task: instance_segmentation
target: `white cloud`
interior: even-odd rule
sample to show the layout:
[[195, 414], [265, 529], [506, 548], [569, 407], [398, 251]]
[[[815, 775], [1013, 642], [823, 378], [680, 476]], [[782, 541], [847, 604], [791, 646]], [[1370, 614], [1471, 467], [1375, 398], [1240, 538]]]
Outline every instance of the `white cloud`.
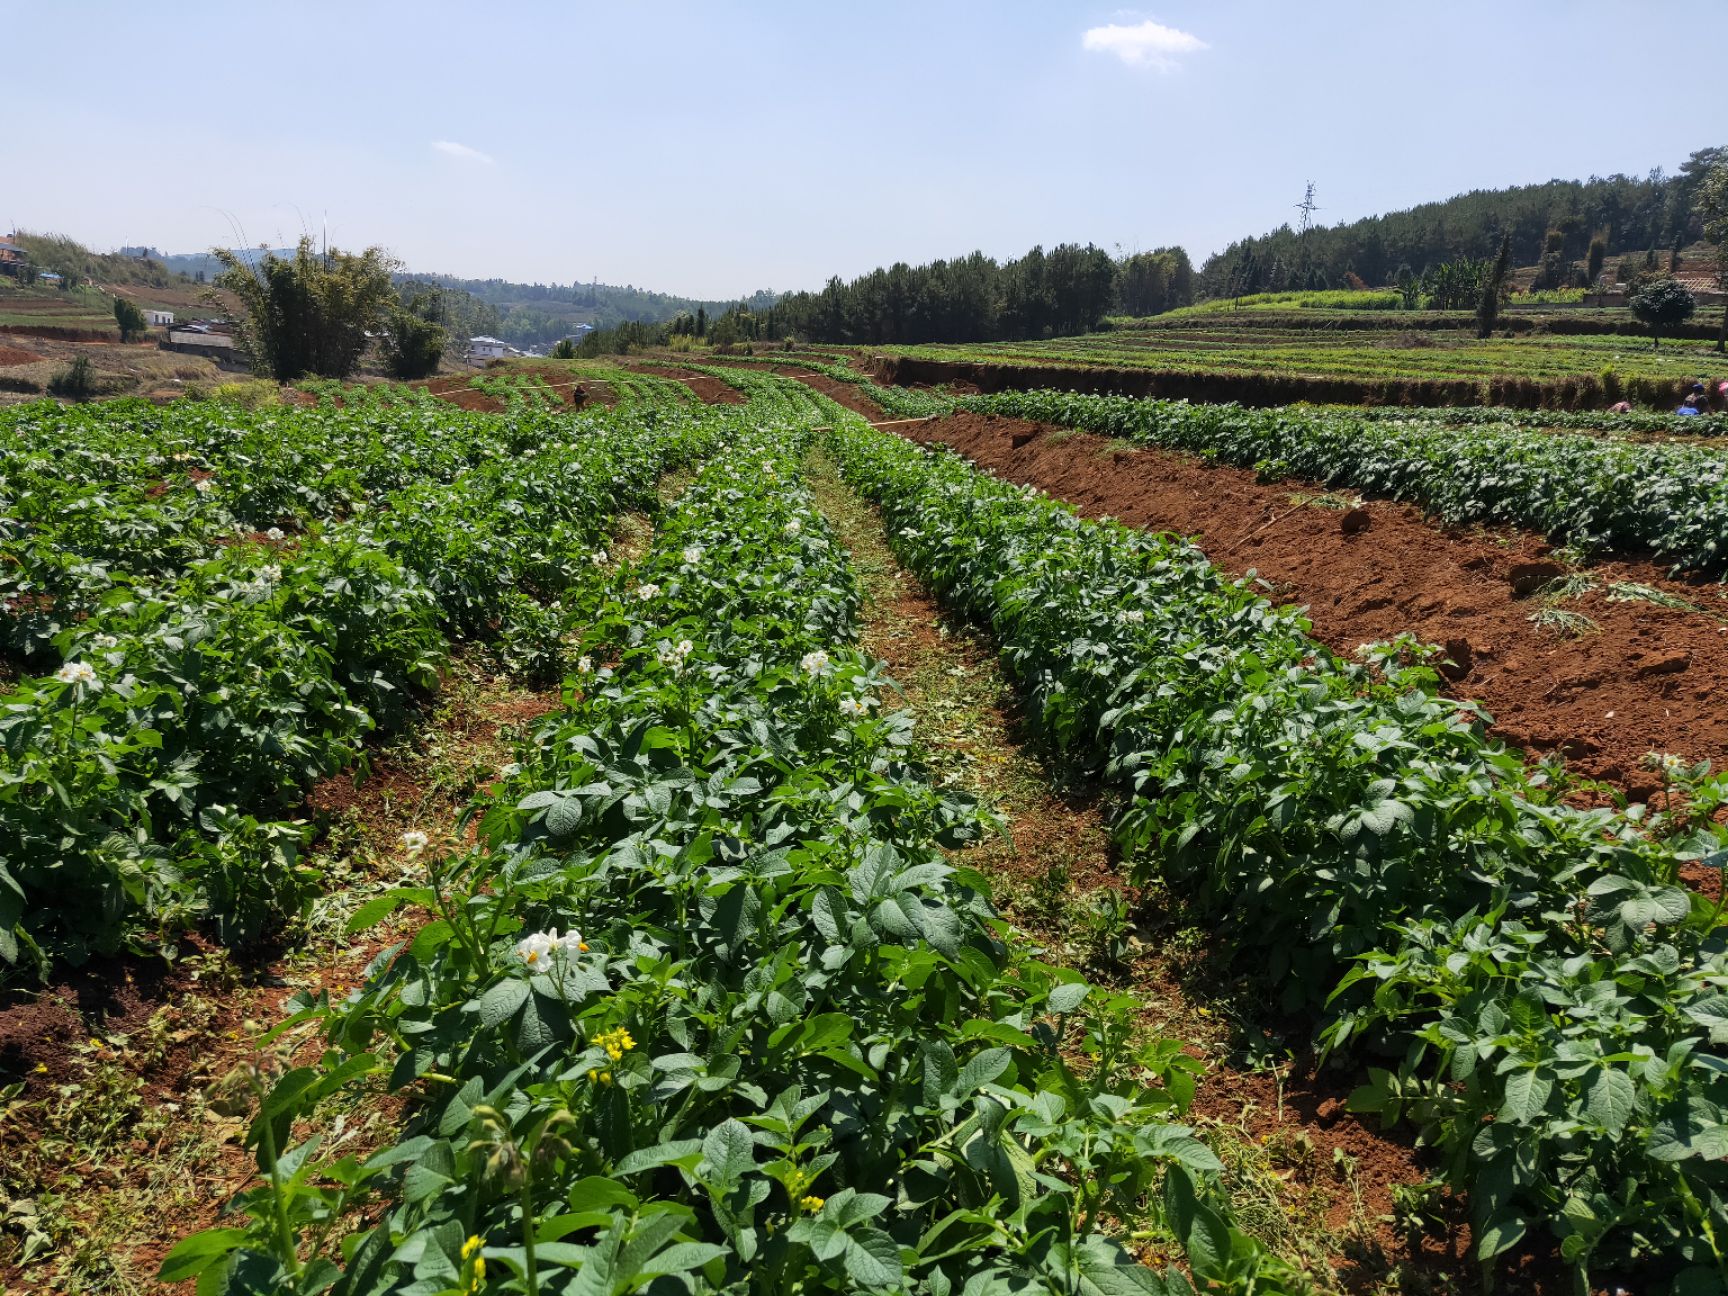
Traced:
[[1083, 36], [1083, 47], [1089, 51], [1113, 54], [1130, 67], [1149, 67], [1161, 73], [1175, 69], [1179, 56], [1207, 49], [1206, 43], [1190, 33], [1149, 20], [1133, 25], [1109, 24], [1088, 29]]
[[472, 162], [490, 165], [495, 161], [488, 154], [458, 142], [441, 140], [433, 142], [431, 147], [445, 155], [466, 162]]

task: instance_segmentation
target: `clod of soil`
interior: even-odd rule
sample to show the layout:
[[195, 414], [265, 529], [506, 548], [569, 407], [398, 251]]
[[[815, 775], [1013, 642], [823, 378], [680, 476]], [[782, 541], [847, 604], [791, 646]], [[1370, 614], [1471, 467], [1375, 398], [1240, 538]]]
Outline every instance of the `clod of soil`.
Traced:
[[1515, 562], [1508, 571], [1508, 581], [1514, 594], [1524, 596], [1532, 594], [1565, 574], [1565, 569], [1558, 563], [1551, 560], [1540, 560]]

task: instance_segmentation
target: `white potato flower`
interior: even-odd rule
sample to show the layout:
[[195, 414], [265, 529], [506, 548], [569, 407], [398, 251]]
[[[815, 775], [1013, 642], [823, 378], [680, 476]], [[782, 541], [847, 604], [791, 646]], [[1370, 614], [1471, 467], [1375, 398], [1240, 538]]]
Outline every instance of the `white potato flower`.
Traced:
[[588, 948], [575, 928], [561, 935], [555, 927], [545, 931], [530, 934], [519, 941], [515, 948], [516, 957], [533, 972], [543, 970], [560, 954], [571, 956]]
[[861, 717], [867, 715], [870, 709], [877, 705], [877, 700], [869, 697], [860, 698], [848, 696], [840, 700], [838, 707], [842, 715], [850, 717]]
[[660, 587], [653, 583], [644, 583], [636, 586], [635, 595], [640, 601], [647, 602], [657, 597], [660, 593]]
[[1146, 618], [1143, 610], [1135, 609], [1123, 611], [1119, 616], [1119, 620], [1126, 624], [1142, 624]]
[[592, 658], [587, 655], [582, 655], [575, 666], [579, 674], [588, 674], [593, 672], [594, 668], [594, 664]]
[[693, 565], [700, 563], [704, 552], [700, 545], [690, 545], [685, 548], [682, 554], [683, 560], [686, 564]]
[[597, 550], [590, 557], [590, 561], [591, 565], [597, 568], [603, 566], [608, 560], [608, 553], [604, 550]]
[[94, 636], [93, 643], [99, 649], [111, 649], [117, 647], [119, 640], [113, 635], [104, 633]]
[[99, 692], [102, 686], [93, 667], [84, 662], [66, 662], [56, 673], [56, 679], [61, 682], [83, 686]]
[[795, 536], [799, 534], [801, 530], [801, 523], [799, 519], [793, 518], [785, 524], [784, 530], [786, 534]]
[[279, 527], [272, 526], [265, 533], [266, 539], [272, 542], [279, 542], [285, 539], [285, 532]]
[[815, 676], [821, 674], [829, 665], [830, 659], [827, 653], [821, 650], [816, 650], [804, 655], [801, 660], [801, 667], [808, 675]]
[[400, 839], [401, 844], [410, 856], [416, 856], [425, 850], [429, 843], [429, 839], [426, 833], [416, 830], [409, 830], [401, 834]]

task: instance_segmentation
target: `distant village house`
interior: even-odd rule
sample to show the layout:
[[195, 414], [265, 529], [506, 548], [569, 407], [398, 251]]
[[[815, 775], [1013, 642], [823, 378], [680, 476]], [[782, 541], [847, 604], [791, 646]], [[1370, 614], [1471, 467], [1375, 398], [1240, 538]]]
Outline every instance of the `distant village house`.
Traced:
[[487, 336], [474, 336], [469, 339], [467, 355], [470, 360], [484, 360], [499, 359], [511, 354], [517, 354], [514, 348], [500, 339]]
[[156, 309], [145, 309], [144, 313], [147, 323], [152, 326], [172, 326], [176, 320], [173, 311]]

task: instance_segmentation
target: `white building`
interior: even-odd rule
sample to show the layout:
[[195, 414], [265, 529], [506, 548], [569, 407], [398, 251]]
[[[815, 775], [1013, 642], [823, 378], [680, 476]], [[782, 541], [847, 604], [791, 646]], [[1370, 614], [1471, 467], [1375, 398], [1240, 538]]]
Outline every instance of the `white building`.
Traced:
[[153, 309], [145, 309], [144, 313], [147, 323], [153, 326], [170, 326], [174, 324], [175, 318], [173, 311]]
[[470, 338], [467, 352], [468, 358], [476, 360], [486, 360], [503, 358], [513, 350], [508, 344], [499, 339], [486, 336], [476, 336]]

